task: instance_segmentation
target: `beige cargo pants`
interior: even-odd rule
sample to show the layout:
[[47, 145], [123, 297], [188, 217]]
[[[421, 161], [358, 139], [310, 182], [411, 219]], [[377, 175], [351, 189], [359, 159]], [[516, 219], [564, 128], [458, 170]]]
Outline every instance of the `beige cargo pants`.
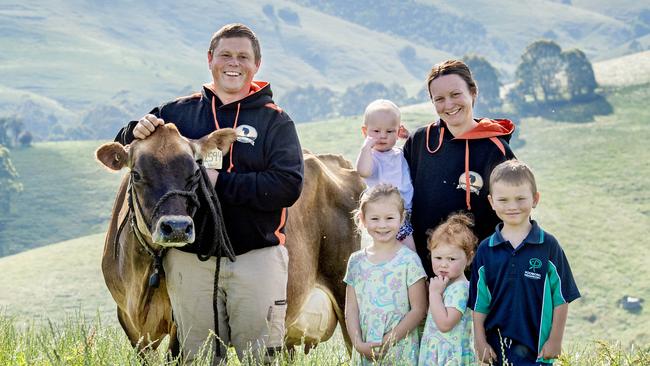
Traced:
[[[219, 328], [219, 340], [211, 339], [213, 351], [218, 341], [223, 358], [226, 354], [226, 346], [233, 345], [241, 361], [246, 351], [257, 359], [268, 353], [272, 354], [282, 346], [285, 333], [286, 295], [288, 276], [288, 253], [284, 246], [279, 245], [251, 251], [238, 256], [235, 262], [231, 262], [226, 258], [221, 258], [221, 263], [217, 301]], [[195, 254], [187, 253], [171, 248], [164, 258], [164, 268], [175, 321], [178, 327], [178, 337], [185, 360], [191, 363], [214, 329], [213, 303], [214, 273], [216, 266], [216, 257], [202, 263]], [[217, 364], [221, 360], [216, 360], [213, 364]]]

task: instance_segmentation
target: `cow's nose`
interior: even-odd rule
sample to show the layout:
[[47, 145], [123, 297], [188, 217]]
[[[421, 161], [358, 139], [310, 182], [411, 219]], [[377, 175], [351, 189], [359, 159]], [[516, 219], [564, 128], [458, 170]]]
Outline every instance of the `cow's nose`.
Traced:
[[163, 246], [183, 246], [194, 241], [195, 235], [194, 226], [191, 217], [187, 216], [182, 216], [171, 215], [167, 216], [162, 216], [158, 221], [153, 234], [152, 234], [154, 242]]

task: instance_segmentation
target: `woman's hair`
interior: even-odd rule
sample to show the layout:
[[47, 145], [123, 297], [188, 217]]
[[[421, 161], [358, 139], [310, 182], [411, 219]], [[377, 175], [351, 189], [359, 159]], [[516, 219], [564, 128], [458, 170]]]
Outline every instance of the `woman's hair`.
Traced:
[[371, 188], [367, 189], [362, 193], [359, 204], [359, 207], [353, 211], [353, 216], [358, 230], [360, 230], [362, 225], [362, 219], [365, 214], [367, 204], [377, 202], [381, 200], [394, 200], [400, 214], [400, 219], [404, 218], [405, 211], [404, 206], [404, 201], [397, 187], [390, 184], [382, 183]]
[[469, 68], [462, 60], [448, 60], [434, 65], [427, 76], [427, 88], [430, 98], [432, 98], [430, 87], [433, 80], [434, 80], [441, 76], [455, 74], [462, 78], [465, 82], [471, 94], [474, 96], [478, 95], [478, 86], [476, 82], [473, 78]]
[[428, 236], [427, 247], [430, 251], [434, 249], [441, 243], [446, 243], [458, 246], [462, 248], [466, 255], [469, 263], [474, 253], [478, 239], [470, 228], [474, 226], [473, 218], [469, 215], [464, 213], [452, 213], [448, 218], [434, 229], [427, 231]]

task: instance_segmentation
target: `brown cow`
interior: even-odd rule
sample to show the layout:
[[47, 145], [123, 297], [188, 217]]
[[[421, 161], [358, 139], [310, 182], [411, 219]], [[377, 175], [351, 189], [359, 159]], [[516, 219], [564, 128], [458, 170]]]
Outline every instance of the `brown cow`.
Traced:
[[[225, 153], [236, 137], [232, 129], [221, 129], [197, 141], [182, 138], [173, 124], [165, 124], [144, 140], [136, 140], [128, 148], [116, 143], [103, 144], [96, 152], [98, 160], [113, 171], [127, 166], [132, 172], [123, 180], [117, 195], [103, 253], [102, 268], [106, 283], [117, 305], [118, 318], [133, 346], [141, 349], [150, 344], [155, 349], [166, 334], [171, 336], [172, 350], [176, 351], [175, 327], [171, 315], [171, 305], [167, 294], [164, 276], [159, 277], [159, 287], [153, 287], [159, 268], [150, 253], [158, 253], [166, 246], [180, 246], [194, 239], [191, 192], [187, 191], [187, 184], [198, 168], [195, 159], [198, 153], [218, 147]], [[345, 286], [342, 281], [349, 255], [360, 247], [360, 238], [355, 229], [351, 214], [365, 185], [348, 161], [337, 155], [316, 155], [304, 151], [305, 179], [301, 198], [289, 209], [286, 244], [289, 254], [288, 306], [286, 322], [287, 328], [287, 345], [292, 346], [304, 340], [307, 350], [318, 342], [330, 339], [338, 320], [349, 350], [350, 344], [345, 326], [344, 309]], [[147, 183], [142, 185], [132, 182], [134, 199], [132, 206], [142, 205], [142, 212], [136, 207], [129, 213], [128, 197], [129, 181], [133, 181], [135, 175]], [[126, 225], [128, 215], [137, 217], [134, 225]], [[145, 245], [140, 244], [137, 237], [139, 232], [143, 233]], [[146, 223], [156, 223], [150, 235]], [[168, 196], [165, 192], [179, 192], [183, 194]]]
[[195, 161], [195, 156], [217, 148], [226, 153], [236, 136], [234, 129], [222, 129], [196, 141], [183, 138], [173, 124], [166, 124], [145, 140], [138, 140], [127, 147], [115, 142], [102, 145], [96, 152], [97, 159], [108, 168], [116, 171], [128, 166], [130, 172], [122, 181], [114, 204], [112, 216], [107, 233], [102, 261], [102, 270], [106, 284], [117, 305], [117, 318], [133, 346], [142, 349], [150, 345], [155, 349], [166, 334], [170, 336], [170, 346], [174, 354], [177, 350], [176, 327], [172, 320], [171, 307], [164, 276], [159, 276], [161, 261], [160, 255], [166, 247], [181, 246], [194, 241], [194, 225], [190, 211], [197, 206], [195, 188], [188, 190], [188, 182], [195, 178], [198, 167]]

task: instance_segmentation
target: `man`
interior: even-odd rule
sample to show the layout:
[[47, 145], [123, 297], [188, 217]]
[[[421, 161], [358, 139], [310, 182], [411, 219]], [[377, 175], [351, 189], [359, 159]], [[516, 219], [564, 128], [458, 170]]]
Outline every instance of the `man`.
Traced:
[[[135, 139], [144, 139], [166, 121], [175, 123], [182, 135], [195, 140], [219, 128], [230, 127], [237, 129], [238, 138], [222, 161], [222, 168], [208, 169], [208, 174], [221, 202], [226, 228], [237, 257], [235, 263], [221, 257], [217, 297], [219, 345], [234, 345], [240, 359], [244, 351], [252, 350], [255, 355], [272, 354], [283, 344], [288, 272], [288, 253], [283, 244], [287, 210], [301, 194], [304, 166], [301, 149], [293, 121], [273, 101], [269, 82], [252, 81], [261, 63], [260, 45], [253, 31], [243, 24], [228, 24], [213, 35], [207, 54], [208, 65], [212, 75], [212, 83], [205, 84], [201, 93], [177, 99], [154, 109], [138, 121], [132, 121], [117, 134], [116, 141], [126, 144]], [[191, 361], [214, 328], [213, 293], [216, 257], [204, 262], [196, 259], [199, 242], [180, 249], [170, 249], [163, 260], [174, 318], [178, 326], [178, 337], [186, 360]]]

